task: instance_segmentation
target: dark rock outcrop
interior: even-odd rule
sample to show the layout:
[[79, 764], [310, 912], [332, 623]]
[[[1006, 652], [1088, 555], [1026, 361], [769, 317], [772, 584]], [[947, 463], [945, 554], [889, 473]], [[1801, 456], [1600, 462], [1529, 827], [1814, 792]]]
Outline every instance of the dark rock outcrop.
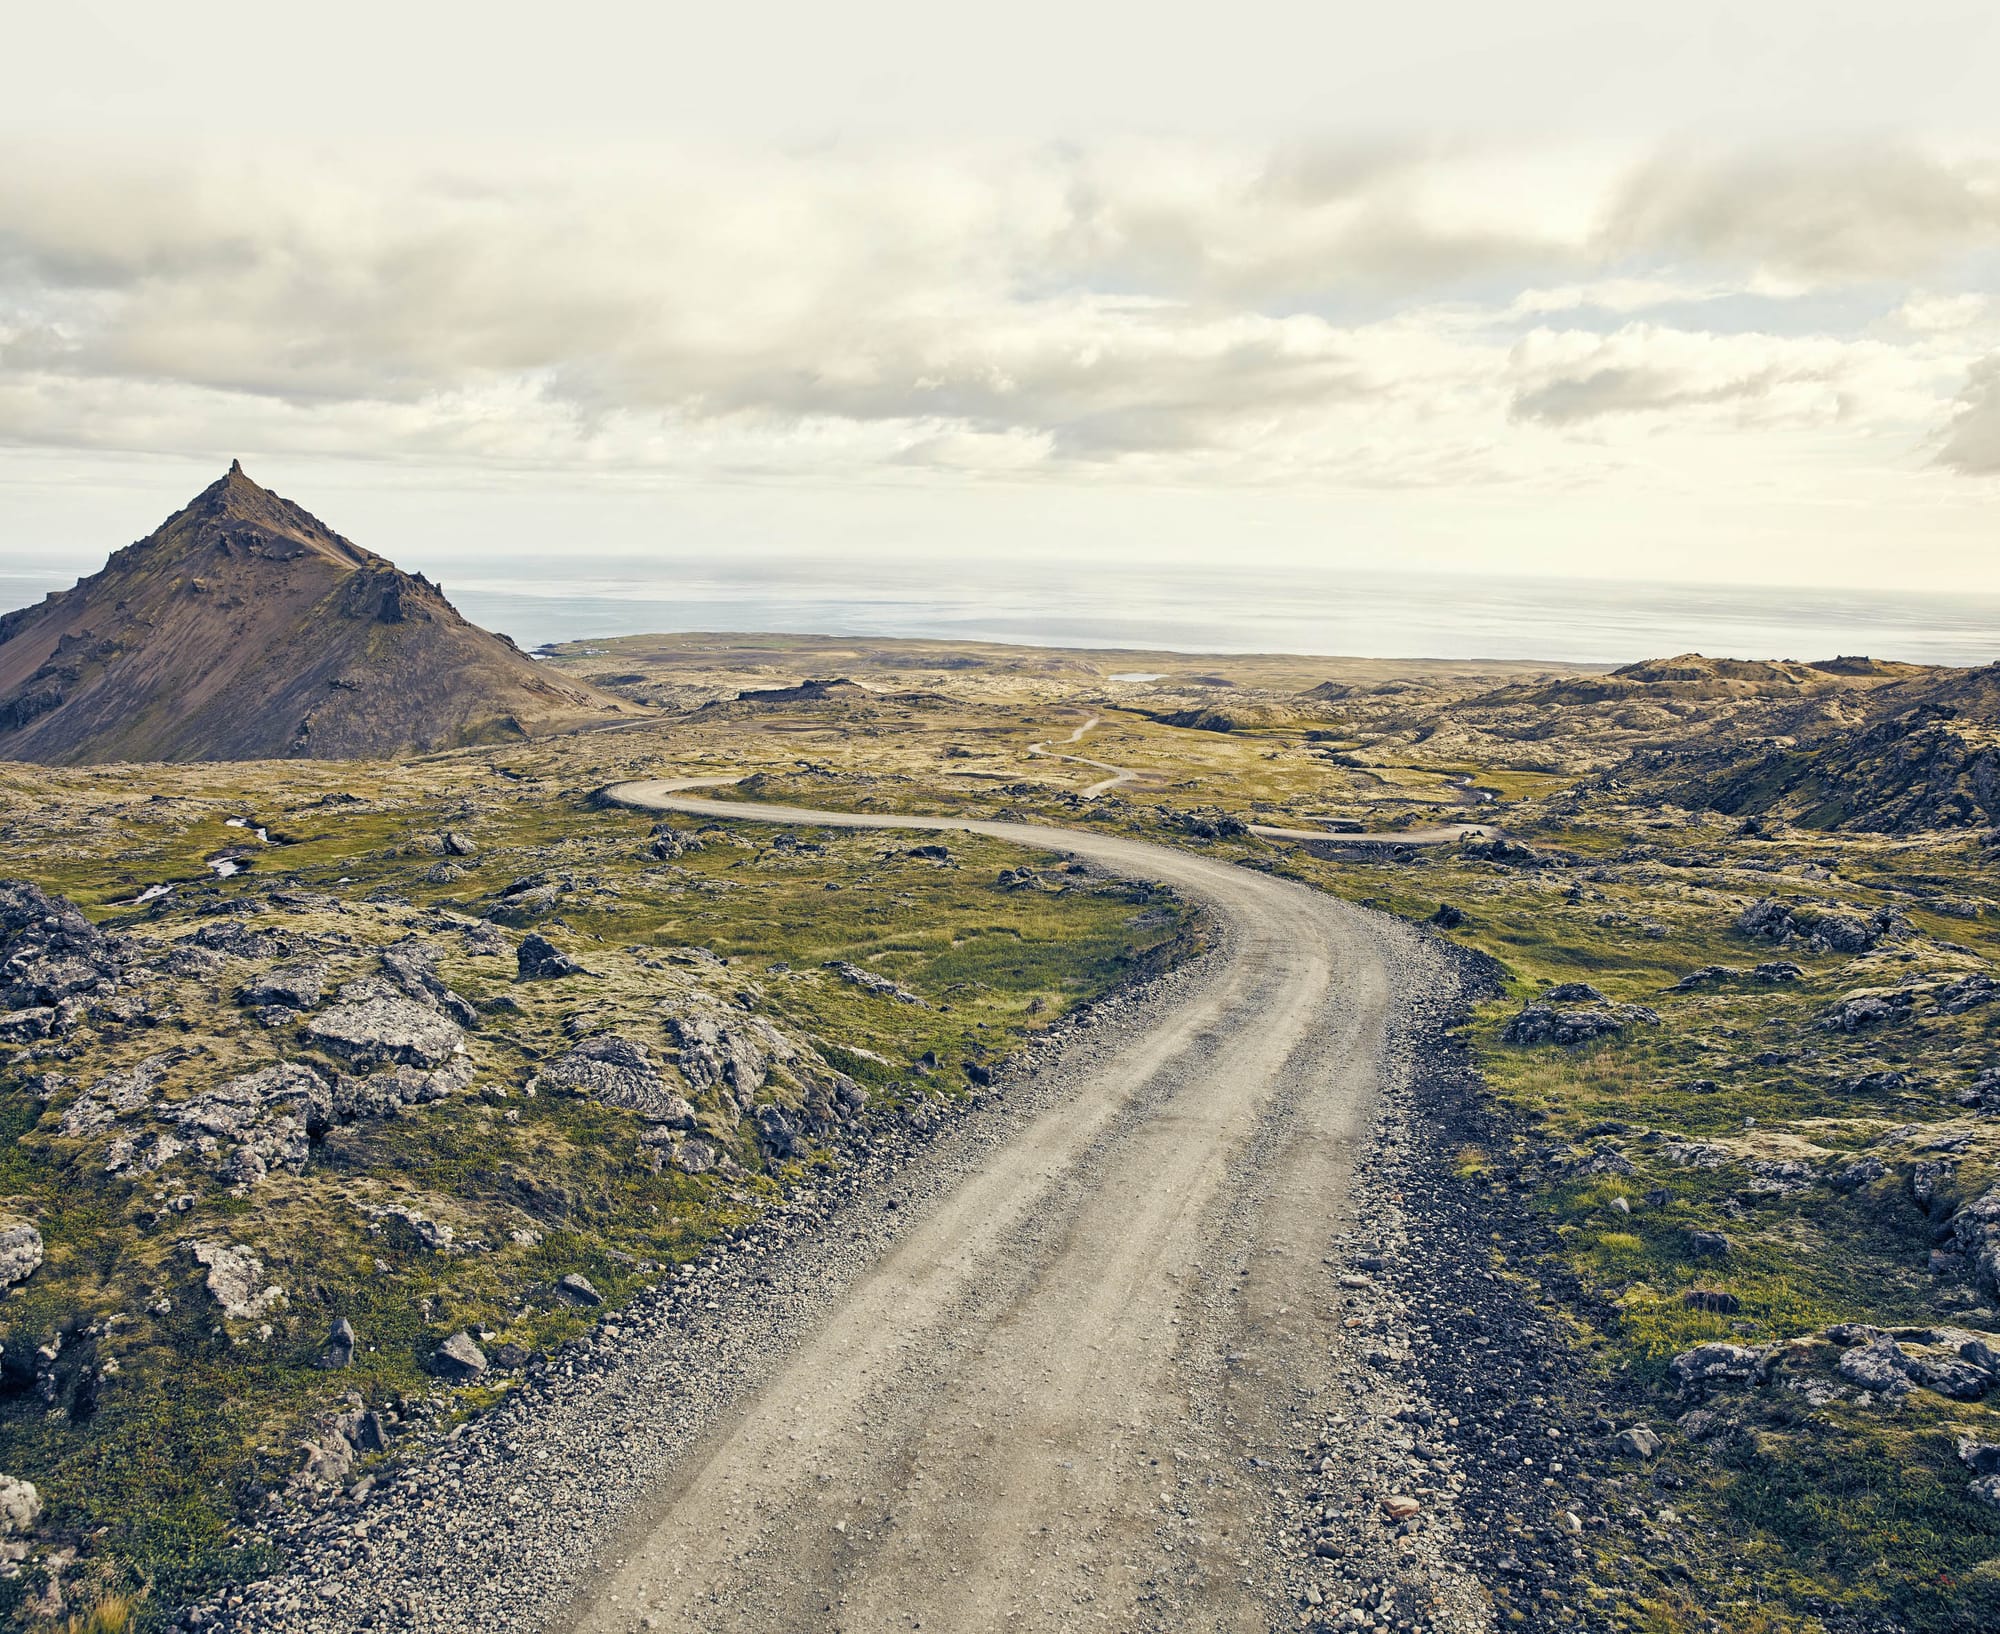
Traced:
[[556, 979], [589, 973], [582, 964], [564, 952], [546, 937], [538, 933], [530, 933], [517, 948], [517, 967], [519, 980]]

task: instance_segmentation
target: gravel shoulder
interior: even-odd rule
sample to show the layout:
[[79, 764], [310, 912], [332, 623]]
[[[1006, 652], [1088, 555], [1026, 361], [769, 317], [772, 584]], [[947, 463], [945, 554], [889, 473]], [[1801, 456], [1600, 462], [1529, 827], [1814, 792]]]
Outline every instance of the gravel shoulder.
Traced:
[[226, 1628], [567, 1629], [1255, 1629], [1374, 1625], [1361, 1600], [1392, 1575], [1422, 1628], [1487, 1628], [1489, 1600], [1466, 1572], [1456, 1509], [1467, 1478], [1406, 1460], [1408, 1415], [1430, 1411], [1409, 1340], [1351, 1315], [1356, 1267], [1409, 1236], [1398, 1220], [1356, 1212], [1355, 1163], [1369, 1167], [1460, 980], [1444, 954], [1406, 926], [1262, 873], [1119, 837], [998, 823], [823, 814], [698, 800], [669, 785], [624, 785], [612, 795], [633, 804], [803, 825], [975, 830], [1172, 886], [1208, 909], [1220, 933], [1212, 954], [1054, 1029], [941, 1132], [881, 1128], [857, 1139], [837, 1183], [794, 1195], [728, 1251], [660, 1288], [539, 1369], [524, 1390], [371, 1493], [300, 1520], [285, 1541], [295, 1567], [203, 1619]]

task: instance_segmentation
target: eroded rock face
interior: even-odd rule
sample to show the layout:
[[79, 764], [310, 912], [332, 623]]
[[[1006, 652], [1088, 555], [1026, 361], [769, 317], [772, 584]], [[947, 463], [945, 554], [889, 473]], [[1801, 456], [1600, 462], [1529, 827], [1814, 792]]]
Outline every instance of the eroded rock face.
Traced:
[[163, 1054], [97, 1080], [71, 1104], [56, 1128], [66, 1137], [109, 1133], [103, 1164], [105, 1173], [134, 1179], [181, 1161], [195, 1162], [235, 1182], [255, 1186], [275, 1170], [301, 1173], [310, 1161], [314, 1142], [332, 1127], [439, 1100], [468, 1087], [475, 1073], [469, 1058], [459, 1054], [433, 1072], [401, 1063], [364, 1077], [332, 1076], [305, 1062], [276, 1062], [175, 1101], [159, 1096], [160, 1081], [176, 1057]]
[[44, 1262], [44, 1242], [36, 1226], [20, 1221], [0, 1221], [0, 1288], [10, 1287], [27, 1279]]
[[277, 926], [251, 927], [231, 920], [204, 926], [182, 939], [181, 947], [252, 961], [291, 960], [310, 954], [323, 946], [314, 938]]
[[314, 1017], [305, 1027], [305, 1036], [314, 1044], [349, 1061], [368, 1066], [390, 1063], [436, 1068], [464, 1050], [463, 1028], [434, 1006], [419, 1001], [375, 978], [344, 985], [337, 1005]]
[[672, 1090], [653, 1061], [646, 1045], [611, 1034], [603, 1034], [587, 1039], [545, 1067], [532, 1083], [537, 1090], [569, 1090], [633, 1112], [648, 1120], [688, 1129], [694, 1126], [695, 1109], [689, 1101]]
[[171, 1121], [186, 1140], [197, 1141], [203, 1136], [236, 1144], [235, 1161], [243, 1179], [260, 1179], [273, 1167], [301, 1173], [309, 1160], [311, 1135], [324, 1131], [333, 1117], [333, 1087], [316, 1069], [300, 1063], [278, 1063], [231, 1080], [180, 1103], [160, 1106], [158, 1115]]
[[437, 950], [420, 941], [409, 941], [381, 951], [379, 959], [384, 975], [413, 1001], [436, 1008], [462, 1027], [469, 1029], [478, 1026], [478, 1016], [471, 1004], [445, 984], [436, 973], [435, 966], [440, 956]]
[[50, 895], [26, 880], [0, 880], [0, 1044], [31, 1044], [69, 1034], [88, 1013], [101, 1019], [129, 1020], [148, 1009], [144, 997], [128, 990], [134, 979], [144, 980], [146, 956], [155, 951], [137, 939], [100, 932], [68, 899]]
[[665, 1017], [665, 1029], [678, 1048], [678, 1063], [683, 1076], [695, 1090], [719, 1090], [746, 1112], [768, 1077], [773, 1061], [790, 1053], [785, 1040], [771, 1024], [757, 1017], [730, 1012], [717, 1002], [691, 999]]
[[1988, 1292], [2000, 1293], [2000, 1187], [1994, 1187], [1951, 1217], [1954, 1247], [1972, 1261], [1978, 1284]]
[[147, 1057], [134, 1067], [102, 1075], [72, 1103], [58, 1124], [58, 1133], [73, 1137], [91, 1134], [111, 1127], [123, 1115], [144, 1111], [152, 1102], [160, 1082], [174, 1059], [166, 1053]]
[[129, 939], [102, 933], [66, 898], [51, 896], [27, 880], [0, 880], [0, 1008], [52, 1008], [71, 998], [106, 992], [116, 986], [135, 956]]
[[1744, 935], [1785, 945], [1799, 942], [1818, 952], [1857, 954], [1873, 948], [1882, 939], [1909, 931], [1907, 921], [1892, 909], [1882, 909], [1867, 918], [1766, 897], [1753, 904], [1738, 917], [1735, 928]]
[[760, 1016], [746, 1014], [706, 995], [690, 995], [670, 1003], [664, 1020], [682, 1075], [697, 1092], [712, 1092], [739, 1115], [755, 1118], [760, 1141], [777, 1157], [803, 1155], [807, 1136], [824, 1134], [838, 1120], [859, 1111], [868, 1098], [860, 1086], [828, 1064], [816, 1051]]
[[1948, 984], [1934, 995], [1940, 1014], [1956, 1015], [2000, 998], [2000, 983], [1982, 973], [1973, 973]]
[[282, 1288], [265, 1286], [263, 1262], [248, 1248], [210, 1242], [194, 1242], [189, 1249], [196, 1262], [207, 1269], [207, 1290], [221, 1307], [225, 1317], [238, 1321], [259, 1318], [283, 1305], [287, 1296]]
[[468, 1058], [460, 1054], [433, 1072], [409, 1065], [399, 1065], [362, 1077], [340, 1076], [333, 1085], [332, 1100], [333, 1122], [343, 1124], [384, 1116], [399, 1109], [437, 1102], [470, 1086], [476, 1071]]

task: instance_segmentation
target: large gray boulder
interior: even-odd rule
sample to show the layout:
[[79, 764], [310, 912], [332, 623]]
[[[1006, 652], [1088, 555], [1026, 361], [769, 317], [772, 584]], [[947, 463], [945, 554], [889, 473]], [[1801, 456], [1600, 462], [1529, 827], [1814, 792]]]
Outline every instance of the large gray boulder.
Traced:
[[352, 1365], [357, 1345], [357, 1335], [350, 1320], [343, 1316], [334, 1322], [320, 1360], [320, 1366], [330, 1370], [344, 1369]]
[[319, 1047], [354, 1063], [369, 1066], [392, 1063], [435, 1068], [464, 1050], [464, 1029], [436, 1008], [416, 1000], [376, 979], [344, 985], [337, 1005], [314, 1017], [305, 1027], [305, 1037]]
[[12, 1537], [32, 1531], [41, 1517], [43, 1506], [38, 1489], [30, 1481], [0, 1474], [0, 1536]]
[[483, 1375], [488, 1369], [488, 1359], [466, 1331], [460, 1330], [438, 1345], [430, 1360], [431, 1372], [443, 1378], [456, 1382], [465, 1382]]
[[1968, 1437], [1961, 1437], [1957, 1444], [1958, 1457], [1977, 1477], [2000, 1475], [2000, 1443], [1987, 1442]]
[[1761, 1352], [1733, 1344], [1718, 1342], [1696, 1346], [1675, 1356], [1669, 1364], [1669, 1376], [1681, 1387], [1747, 1382], [1754, 1375], [1762, 1360]]
[[1503, 1043], [1527, 1046], [1554, 1044], [1571, 1047], [1618, 1033], [1635, 1024], [1658, 1025], [1660, 1018], [1654, 1010], [1633, 1004], [1587, 1009], [1562, 1009], [1551, 1005], [1531, 1003], [1511, 1018], [1503, 1032]]
[[637, 1113], [646, 1120], [692, 1129], [696, 1112], [690, 1102], [670, 1088], [644, 1044], [607, 1033], [588, 1038], [544, 1067], [532, 1082], [539, 1091], [565, 1090]]
[[237, 998], [240, 1003], [256, 1007], [279, 1006], [300, 1011], [310, 1010], [320, 1003], [330, 979], [330, 968], [324, 961], [304, 960], [275, 966], [238, 989]]
[[1912, 1386], [1909, 1376], [1910, 1359], [1894, 1340], [1885, 1336], [1847, 1350], [1837, 1361], [1836, 1370], [1842, 1377], [1864, 1389], [1891, 1396], [1905, 1395]]
[[38, 1229], [32, 1225], [21, 1221], [0, 1222], [0, 1288], [10, 1287], [27, 1279], [44, 1262], [44, 1243]]
[[211, 1242], [195, 1242], [189, 1246], [193, 1259], [207, 1270], [206, 1287], [229, 1320], [259, 1319], [284, 1304], [286, 1296], [282, 1288], [265, 1285], [262, 1262], [249, 1248]]
[[583, 965], [564, 952], [546, 937], [538, 933], [529, 933], [517, 949], [517, 971], [520, 980], [543, 980], [590, 974]]
[[115, 987], [136, 952], [131, 940], [102, 933], [68, 899], [50, 895], [26, 880], [0, 880], [0, 1008], [54, 1007], [66, 999], [107, 991]]
[[1898, 1024], [1908, 1019], [1913, 1009], [1916, 994], [1908, 990], [1861, 990], [1844, 996], [1831, 1005], [1817, 1018], [1815, 1025], [1826, 1031], [1852, 1033]]

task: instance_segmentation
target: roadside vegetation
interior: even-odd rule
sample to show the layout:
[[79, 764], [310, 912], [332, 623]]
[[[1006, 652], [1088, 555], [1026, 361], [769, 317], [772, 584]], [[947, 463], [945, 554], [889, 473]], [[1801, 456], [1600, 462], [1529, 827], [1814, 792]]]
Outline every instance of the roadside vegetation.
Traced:
[[[656, 725], [374, 766], [284, 765], [0, 774], [9, 871], [73, 902], [111, 934], [212, 953], [137, 989], [143, 1006], [59, 1037], [19, 1038], [0, 1081], [0, 1200], [40, 1230], [46, 1258], [0, 1305], [0, 1471], [37, 1483], [47, 1511], [0, 1585], [17, 1624], [94, 1614], [150, 1628], [177, 1603], [258, 1567], [242, 1518], [298, 1499], [337, 1414], [376, 1412], [389, 1436], [336, 1477], [363, 1480], [402, 1426], [480, 1410], [516, 1373], [746, 1221], [783, 1186], [810, 1186], [870, 1118], [926, 1116], [1037, 1028], [1197, 942], [1181, 904], [973, 837], [778, 829], [606, 810], [593, 791], [631, 776], [743, 777], [723, 798], [1108, 827], [1238, 861], [1434, 927], [1488, 972], [1470, 1032], [1484, 1087], [1455, 1159], [1467, 1193], [1533, 1210], [1547, 1252], [1495, 1241], [1492, 1267], [1562, 1317], [1600, 1398], [1575, 1426], [1574, 1459], [1597, 1472], [1584, 1600], [1562, 1614], [1633, 1633], [1958, 1634], [2000, 1626], [2000, 1504], [1978, 1494], [1963, 1449], [2000, 1444], [2000, 1389], [1966, 1348], [2000, 1341], [1983, 1200], [2000, 1197], [2000, 848], [1990, 843], [1993, 724], [1970, 703], [1880, 704], [1936, 678], [1897, 666], [1640, 666], [1625, 674], [1203, 658], [772, 638], [608, 641], [558, 663], [670, 713]], [[110, 1127], [61, 1132], [92, 1085], [165, 1054], [132, 1125], [280, 1059], [378, 1085], [400, 1069], [327, 1051], [309, 1031], [346, 984], [390, 979], [463, 1004], [460, 1086], [317, 1131], [308, 1161], [246, 1183], [221, 1149], [109, 1172]], [[284, 1298], [252, 1317], [221, 1315], [192, 1244], [246, 1248]], [[242, 995], [301, 960], [326, 966], [326, 996], [289, 1017]], [[1342, 839], [1458, 821], [1501, 831], [1444, 846], [1360, 846]], [[476, 1379], [440, 1379], [437, 1345], [463, 1332], [493, 1361]], [[516, 958], [531, 933], [588, 973], [522, 981]], [[579, 1046], [641, 1046], [628, 1080], [579, 1066]], [[842, 674], [862, 683], [828, 697], [738, 698]], [[1246, 823], [1326, 829], [1311, 846], [1257, 839]], [[350, 1366], [322, 1367], [338, 1318], [358, 1336]], [[1134, 769], [1137, 780], [1086, 800], [1105, 773], [1063, 753]], [[250, 871], [218, 880], [212, 864], [235, 851]]]
[[[2000, 1626], [2000, 1505], [1978, 1495], [1963, 1449], [2000, 1442], [2000, 1387], [1959, 1371], [1965, 1343], [2000, 1346], [2000, 1312], [1973, 1218], [2000, 1171], [2000, 884], [1986, 671], [1959, 682], [1884, 664], [1729, 666], [1688, 659], [1604, 678], [1515, 677], [1500, 685], [1360, 677], [1313, 686], [1294, 661], [1213, 659], [1137, 691], [1109, 686], [1100, 678], [924, 676], [963, 702], [791, 710], [784, 735], [815, 744], [741, 793], [790, 803], [1102, 825], [1228, 857], [1423, 923], [1493, 963], [1472, 1036], [1489, 1101], [1458, 1168], [1474, 1193], [1506, 1194], [1543, 1218], [1554, 1250], [1539, 1260], [1495, 1244], [1495, 1267], [1562, 1309], [1599, 1385], [1602, 1415], [1580, 1449], [1601, 1467], [1613, 1530], [1592, 1533], [1590, 1620], [1629, 1630], [1970, 1631]], [[1441, 822], [1496, 823], [1507, 842], [1381, 849], [1341, 845], [1338, 830], [1380, 833]], [[1590, 1013], [1649, 1012], [1577, 1042], [1529, 1042], [1516, 1023], [1529, 1006]], [[1139, 780], [1093, 800], [1079, 795], [1102, 771], [1025, 753], [1030, 742], [1139, 770]], [[1675, 1376], [1674, 1361], [1704, 1345], [1733, 1346], [1755, 1369], [1702, 1382]], [[1252, 823], [1329, 828], [1323, 847], [1264, 842], [1242, 831]], [[717, 738], [773, 727], [716, 690]], [[1612, 1430], [1639, 1425], [1661, 1437], [1653, 1457], [1621, 1454]], [[1852, 725], [1880, 689], [1897, 702], [1865, 733]], [[1100, 723], [1072, 746], [1059, 739], [1094, 714]], [[850, 736], [857, 713], [881, 724]]]
[[[258, 1573], [260, 1546], [247, 1518], [369, 1476], [409, 1426], [479, 1411], [529, 1366], [754, 1217], [783, 1188], [810, 1187], [868, 1122], [944, 1108], [1029, 1033], [1184, 949], [1195, 928], [1167, 895], [1047, 867], [1024, 889], [997, 884], [1020, 854], [987, 842], [661, 823], [474, 752], [397, 766], [148, 769], [143, 793], [123, 774], [18, 770], [0, 788], [11, 875], [79, 904], [99, 929], [141, 951], [143, 972], [55, 1037], [16, 1036], [0, 1081], [0, 1194], [8, 1220], [33, 1222], [44, 1259], [0, 1304], [0, 1471], [37, 1488], [43, 1512], [0, 1576], [0, 1606], [15, 1625], [152, 1628], [219, 1584]], [[232, 1167], [235, 1135], [199, 1140], [217, 1091], [283, 1061], [335, 1085], [419, 1085], [409, 1098], [329, 1121], [291, 1163]], [[346, 984], [376, 982], [413, 951], [461, 1048], [446, 1064], [359, 1060], [312, 1035]], [[607, 1035], [644, 1050], [659, 1088], [689, 1108], [669, 1124], [539, 1077]], [[195, 1245], [249, 1254], [256, 1281], [226, 1310]], [[524, 981], [515, 952], [527, 936], [543, 935], [584, 973]], [[439, 1377], [438, 1345], [467, 1334], [489, 1364], [474, 1378]], [[325, 993], [294, 1010], [256, 989], [317, 965]], [[704, 1026], [723, 1073], [682, 1064]], [[346, 1365], [326, 1366], [339, 1322], [355, 1335]], [[209, 862], [233, 851], [249, 868], [219, 879]], [[146, 1104], [117, 1105], [119, 1086], [139, 1085]]]

